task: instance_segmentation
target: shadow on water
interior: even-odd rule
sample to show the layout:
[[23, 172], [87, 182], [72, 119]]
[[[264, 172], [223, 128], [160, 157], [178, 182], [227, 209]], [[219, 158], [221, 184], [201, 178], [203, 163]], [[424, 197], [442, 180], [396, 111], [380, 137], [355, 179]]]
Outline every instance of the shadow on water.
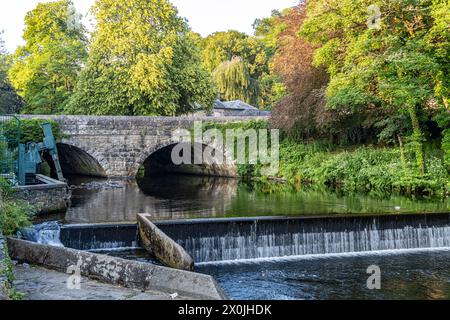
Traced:
[[287, 185], [272, 183], [239, 182], [235, 179], [174, 174], [166, 174], [148, 177], [137, 181], [111, 180], [88, 177], [70, 177], [72, 193], [72, 205], [65, 215], [65, 220], [70, 223], [135, 222], [136, 213], [150, 213], [157, 219], [173, 219], [219, 217], [260, 216], [280, 216], [352, 214], [411, 213], [440, 212], [450, 212], [450, 202], [444, 199], [426, 200], [398, 196], [376, 197], [365, 195], [340, 195], [334, 192], [319, 190], [297, 190]]

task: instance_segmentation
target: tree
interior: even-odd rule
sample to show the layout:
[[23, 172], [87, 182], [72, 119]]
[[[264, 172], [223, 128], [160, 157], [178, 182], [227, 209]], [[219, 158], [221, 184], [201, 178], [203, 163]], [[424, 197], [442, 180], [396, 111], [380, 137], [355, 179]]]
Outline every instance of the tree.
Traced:
[[286, 87], [280, 74], [274, 70], [274, 59], [277, 55], [278, 51], [282, 45], [282, 42], [280, 36], [286, 29], [286, 24], [283, 17], [287, 16], [291, 10], [291, 8], [281, 11], [273, 10], [271, 16], [263, 19], [256, 19], [253, 25], [255, 32], [255, 37], [265, 45], [268, 58], [268, 71], [261, 76], [259, 80], [260, 104], [262, 107], [273, 109], [286, 94]]
[[20, 110], [23, 104], [21, 99], [12, 87], [8, 79], [7, 74], [11, 64], [10, 55], [6, 51], [4, 47], [4, 42], [2, 38], [2, 32], [0, 32], [0, 113], [18, 113]]
[[[204, 67], [214, 74], [214, 79], [223, 79], [220, 83], [215, 81], [216, 86], [220, 87], [221, 98], [226, 100], [231, 99], [244, 99], [248, 102], [256, 106], [265, 107], [269, 107], [270, 98], [268, 98], [269, 93], [267, 91], [271, 84], [267, 81], [260, 81], [264, 78], [268, 76], [270, 72], [269, 63], [272, 51], [265, 44], [260, 37], [253, 37], [237, 31], [231, 30], [224, 32], [217, 32], [204, 39], [202, 43], [202, 59]], [[233, 80], [232, 73], [240, 68], [243, 72], [235, 78], [237, 84]], [[245, 72], [248, 72], [249, 77], [248, 81], [240, 82], [246, 77]], [[224, 77], [226, 68], [229, 72], [226, 82]], [[242, 91], [248, 89], [252, 91], [245, 93]], [[225, 89], [224, 85], [231, 86]], [[235, 90], [240, 90], [239, 93]]]
[[13, 86], [24, 100], [26, 105], [23, 112], [30, 113], [52, 114], [62, 112], [72, 91], [86, 55], [84, 29], [80, 21], [80, 17], [75, 11], [71, 1], [67, 0], [45, 3], [39, 3], [36, 8], [28, 13], [25, 18], [26, 27], [23, 36], [26, 44], [17, 49], [13, 58], [13, 64], [9, 72], [9, 77]]
[[[415, 146], [417, 165], [421, 173], [425, 172], [422, 145], [424, 137], [421, 125], [421, 117], [429, 118], [437, 109], [442, 108], [448, 102], [449, 46], [449, 31], [448, 27], [450, 7], [448, 0], [377, 0], [378, 7], [372, 6], [373, 0], [318, 0], [308, 2], [307, 12], [308, 16], [301, 29], [301, 35], [319, 47], [314, 54], [314, 65], [324, 67], [330, 76], [330, 82], [326, 91], [327, 106], [336, 111], [350, 108], [352, 112], [370, 109], [382, 108], [409, 115], [413, 130], [412, 141]], [[377, 8], [381, 10], [381, 20], [376, 15]]]
[[257, 105], [258, 103], [258, 85], [254, 79], [250, 76], [250, 72], [247, 65], [241, 57], [234, 57], [229, 61], [225, 61], [216, 68], [213, 73], [213, 78], [219, 91], [221, 98], [228, 101], [235, 100], [241, 100], [250, 104]]
[[204, 65], [208, 71], [213, 72], [219, 65], [225, 61], [229, 61], [236, 57], [240, 57], [246, 64], [252, 78], [257, 79], [268, 72], [268, 62], [269, 58], [266, 49], [267, 49], [261, 41], [255, 37], [252, 37], [237, 31], [232, 30], [224, 32], [218, 32], [214, 33], [203, 40], [202, 49], [202, 60]]
[[191, 111], [198, 105], [212, 107], [215, 93], [210, 74], [201, 67], [199, 48], [194, 44], [199, 41], [197, 36], [191, 32], [185, 20], [179, 17], [176, 8], [167, 0], [97, 0], [93, 9], [98, 24], [92, 36], [87, 64], [81, 75], [74, 94], [66, 110], [67, 112], [77, 114], [142, 115], [176, 115]]
[[[271, 121], [274, 126], [281, 129], [286, 135], [300, 139], [306, 139], [318, 136], [324, 124], [339, 117], [332, 117], [325, 108], [324, 90], [328, 82], [328, 77], [323, 69], [312, 66], [312, 59], [315, 47], [297, 35], [298, 31], [306, 17], [306, 9], [304, 3], [286, 11], [280, 16], [271, 19], [272, 30], [276, 30], [269, 38], [277, 38], [271, 41], [277, 50], [272, 62], [274, 72], [281, 76], [283, 82], [287, 89], [287, 95], [283, 97], [273, 110]], [[335, 125], [334, 130], [339, 131]]]

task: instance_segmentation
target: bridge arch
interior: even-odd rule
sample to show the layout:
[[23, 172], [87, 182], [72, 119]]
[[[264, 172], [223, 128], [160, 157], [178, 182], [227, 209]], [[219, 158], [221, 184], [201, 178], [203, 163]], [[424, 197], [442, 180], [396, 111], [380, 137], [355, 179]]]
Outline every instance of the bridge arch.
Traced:
[[[170, 142], [166, 142], [157, 145], [150, 150], [141, 154], [136, 161], [135, 172], [135, 176], [140, 168], [145, 170], [145, 176], [148, 176], [163, 173], [178, 173], [195, 175], [210, 176], [234, 177], [238, 175], [233, 161], [230, 159], [227, 151], [219, 150], [211, 146], [205, 144], [197, 143], [192, 144], [187, 143], [183, 146], [191, 149], [191, 164], [184, 164], [176, 165], [173, 163], [171, 155], [174, 148], [179, 143]], [[224, 159], [223, 163], [204, 163], [200, 157], [206, 152], [208, 147], [213, 156], [217, 156]], [[193, 159], [200, 159], [201, 164], [196, 164]], [[194, 147], [201, 151], [200, 153], [195, 153]]]
[[96, 151], [92, 150], [85, 150], [71, 144], [65, 143], [57, 143], [58, 152], [60, 160], [62, 170], [64, 175], [81, 175], [86, 176], [107, 177], [107, 173], [105, 169], [106, 162], [102, 164], [102, 157]]

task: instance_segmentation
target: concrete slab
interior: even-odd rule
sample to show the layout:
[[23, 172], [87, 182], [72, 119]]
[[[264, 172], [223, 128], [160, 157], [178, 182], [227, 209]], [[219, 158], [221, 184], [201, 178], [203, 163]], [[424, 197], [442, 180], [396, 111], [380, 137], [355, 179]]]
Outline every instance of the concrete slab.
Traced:
[[[169, 293], [153, 291], [140, 292], [142, 291], [103, 283], [83, 277], [80, 283], [80, 289], [67, 289], [68, 274], [63, 273], [39, 267], [31, 266], [24, 264], [20, 264], [15, 267], [15, 275], [16, 279], [14, 285], [17, 290], [25, 294], [24, 300], [173, 300]], [[179, 300], [189, 300], [193, 298], [185, 295], [179, 295], [174, 299]]]

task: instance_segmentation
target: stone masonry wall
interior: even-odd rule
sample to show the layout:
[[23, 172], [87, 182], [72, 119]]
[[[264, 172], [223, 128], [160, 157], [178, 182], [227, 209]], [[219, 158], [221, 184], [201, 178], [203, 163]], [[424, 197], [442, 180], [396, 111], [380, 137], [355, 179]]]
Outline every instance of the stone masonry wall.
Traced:
[[172, 138], [173, 131], [177, 129], [193, 129], [194, 121], [215, 122], [240, 122], [257, 119], [266, 119], [266, 117], [142, 117], [108, 116], [23, 116], [38, 118], [51, 118], [59, 123], [63, 133], [67, 137], [61, 142], [79, 148], [97, 160], [108, 177], [135, 177], [140, 165], [154, 152], [175, 142]]
[[41, 175], [37, 175], [36, 178], [43, 180], [46, 184], [13, 187], [15, 191], [15, 197], [25, 201], [32, 205], [36, 211], [36, 213], [42, 214], [59, 212], [63, 212], [68, 208], [70, 201], [70, 191], [66, 183], [61, 182]]

